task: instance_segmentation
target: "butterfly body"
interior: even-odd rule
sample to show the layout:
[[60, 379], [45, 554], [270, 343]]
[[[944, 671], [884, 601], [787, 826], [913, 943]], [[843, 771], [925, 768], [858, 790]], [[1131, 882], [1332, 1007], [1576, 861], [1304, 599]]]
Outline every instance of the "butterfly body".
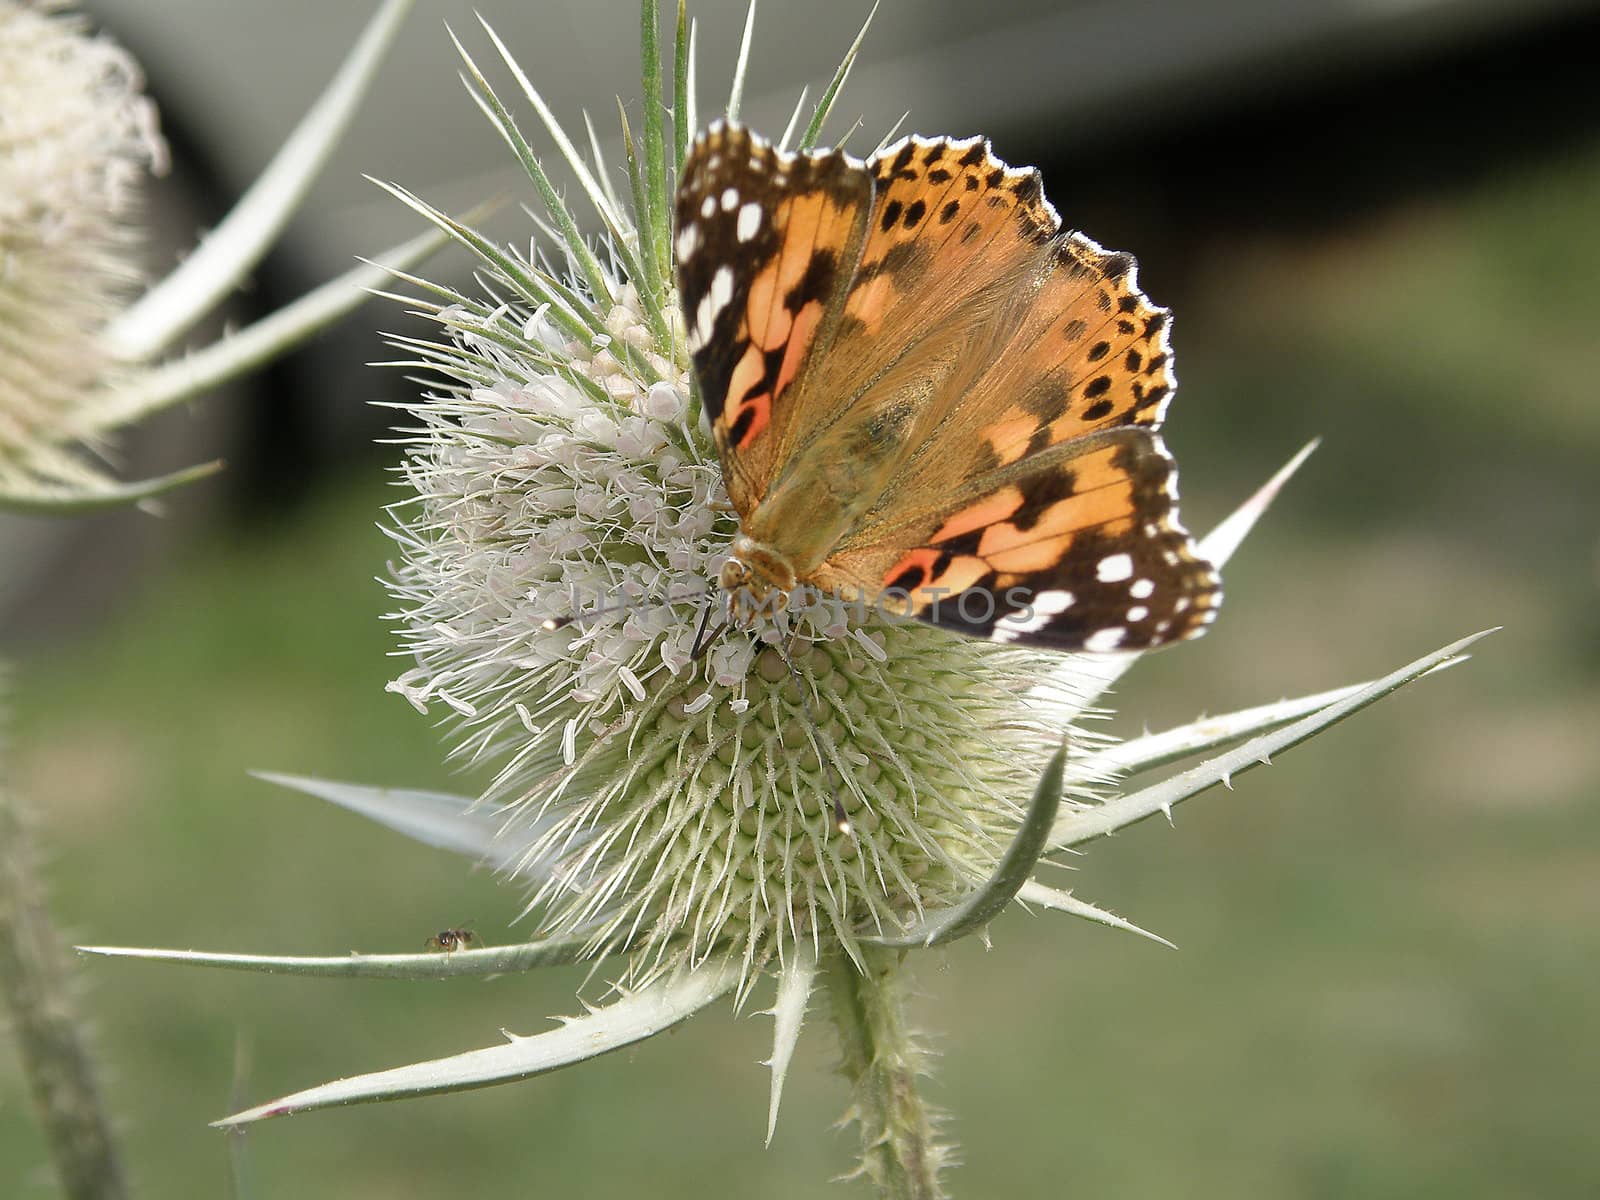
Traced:
[[731, 592], [742, 586], [749, 587], [759, 602], [769, 590], [792, 591], [798, 580], [814, 577], [835, 545], [860, 523], [899, 466], [905, 450], [905, 406], [897, 411], [845, 416], [832, 428], [820, 433], [807, 454], [805, 465], [774, 481], [766, 496], [741, 520], [742, 529], [730, 549], [730, 560], [735, 566], [722, 579], [723, 588]]
[[718, 123], [697, 138], [682, 172], [676, 211], [678, 282], [693, 365], [740, 527], [719, 577], [736, 623], [747, 625], [803, 585], [993, 640], [1088, 650], [1141, 649], [1200, 633], [1219, 603], [1220, 584], [1175, 518], [1175, 468], [1154, 432], [1173, 388], [1165, 314], [1137, 290], [1133, 260], [1062, 229], [1033, 172], [1009, 169], [978, 139], [908, 139], [863, 163], [839, 151], [786, 155], [742, 127]]
[[783, 608], [799, 582], [796, 570], [784, 552], [770, 545], [762, 543], [742, 532], [735, 537], [728, 557], [719, 570], [719, 585], [728, 596], [730, 618], [736, 626], [749, 627], [765, 607]]

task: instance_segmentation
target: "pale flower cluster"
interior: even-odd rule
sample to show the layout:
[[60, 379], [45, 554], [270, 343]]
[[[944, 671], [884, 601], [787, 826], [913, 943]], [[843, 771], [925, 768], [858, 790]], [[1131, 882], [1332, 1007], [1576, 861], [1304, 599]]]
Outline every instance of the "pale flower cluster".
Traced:
[[104, 425], [100, 406], [116, 373], [98, 337], [138, 284], [139, 236], [127, 221], [146, 173], [166, 170], [167, 154], [138, 66], [124, 50], [107, 40], [85, 36], [82, 16], [0, 0], [0, 324], [7, 330], [0, 340], [0, 475], [69, 484], [96, 479], [100, 474], [72, 449], [77, 444], [95, 445]]

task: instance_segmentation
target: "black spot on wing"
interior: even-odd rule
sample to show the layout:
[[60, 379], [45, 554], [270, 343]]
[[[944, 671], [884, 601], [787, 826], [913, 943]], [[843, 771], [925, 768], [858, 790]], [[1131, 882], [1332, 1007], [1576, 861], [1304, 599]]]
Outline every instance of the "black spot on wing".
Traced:
[[1018, 396], [1018, 404], [1023, 410], [1045, 422], [1053, 421], [1068, 411], [1071, 405], [1070, 391], [1066, 383], [1055, 375], [1045, 375], [1035, 378]]
[[981, 638], [990, 637], [997, 621], [1012, 609], [1006, 605], [1006, 598], [998, 587], [999, 577], [992, 572], [977, 583], [959, 593], [939, 597], [915, 614], [918, 619], [941, 628], [969, 636]]
[[752, 407], [747, 405], [741, 408], [733, 423], [729, 433], [729, 441], [736, 446], [741, 444], [756, 416], [756, 410]]
[[1101, 261], [1102, 270], [1107, 279], [1121, 279], [1138, 265], [1133, 255], [1125, 252], [1114, 252], [1106, 255]]
[[1031, 206], [1039, 202], [1043, 195], [1042, 178], [1037, 170], [1028, 170], [1016, 179], [1012, 189], [1017, 201], [1024, 207]]
[[903, 288], [909, 286], [919, 280], [928, 267], [930, 260], [929, 247], [919, 240], [909, 239], [894, 243], [879, 260], [861, 265], [854, 276], [853, 283], [859, 286], [882, 274], [886, 274], [897, 280]]
[[1142, 395], [1138, 399], [1136, 403], [1136, 410], [1143, 411], [1156, 406], [1167, 396], [1169, 389], [1165, 384], [1155, 384], [1144, 390]]
[[821, 250], [814, 253], [799, 281], [784, 295], [784, 304], [791, 312], [797, 311], [807, 303], [814, 300], [823, 301], [830, 295], [835, 285], [837, 276], [837, 257], [831, 250]]
[[1069, 468], [1062, 468], [1037, 475], [1026, 480], [1020, 485], [1023, 496], [1023, 503], [1009, 519], [1011, 524], [1024, 531], [1031, 530], [1053, 505], [1075, 494], [1077, 480], [1076, 473]]

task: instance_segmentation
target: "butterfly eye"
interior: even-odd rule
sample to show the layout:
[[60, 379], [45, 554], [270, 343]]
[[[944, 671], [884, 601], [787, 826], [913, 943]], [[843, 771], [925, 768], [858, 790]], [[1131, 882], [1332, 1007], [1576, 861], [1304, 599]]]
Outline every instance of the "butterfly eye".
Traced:
[[751, 578], [749, 569], [744, 562], [737, 558], [730, 557], [722, 565], [719, 571], [719, 586], [728, 593], [735, 593], [746, 588]]

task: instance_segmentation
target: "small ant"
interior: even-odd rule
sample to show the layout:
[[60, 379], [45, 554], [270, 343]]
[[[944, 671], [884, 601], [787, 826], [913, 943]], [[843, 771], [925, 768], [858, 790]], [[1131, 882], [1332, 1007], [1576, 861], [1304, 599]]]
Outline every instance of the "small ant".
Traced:
[[478, 940], [477, 935], [467, 928], [456, 927], [442, 930], [428, 939], [425, 945], [428, 950], [448, 953], [469, 948]]

